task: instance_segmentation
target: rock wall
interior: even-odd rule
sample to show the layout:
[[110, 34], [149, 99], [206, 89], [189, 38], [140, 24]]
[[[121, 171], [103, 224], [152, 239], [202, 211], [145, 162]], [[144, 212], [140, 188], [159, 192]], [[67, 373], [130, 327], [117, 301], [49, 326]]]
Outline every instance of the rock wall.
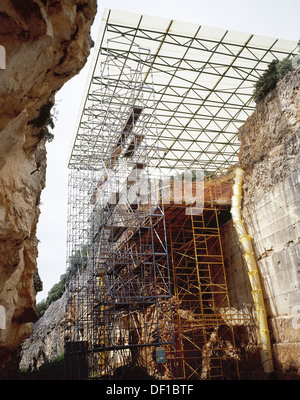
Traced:
[[[256, 110], [239, 131], [239, 138], [241, 142], [240, 163], [245, 172], [245, 182], [243, 188], [243, 205], [242, 212], [248, 232], [253, 239], [269, 320], [276, 374], [279, 379], [294, 379], [300, 377], [300, 342], [299, 338], [300, 318], [300, 250], [299, 169], [300, 121], [299, 69], [289, 73], [278, 83], [277, 88], [258, 104]], [[16, 110], [16, 117], [8, 117], [2, 129], [11, 126], [6, 135], [9, 140], [0, 159], [4, 163], [0, 172], [0, 206], [1, 232], [0, 252], [7, 261], [0, 268], [0, 304], [8, 310], [6, 320], [9, 334], [5, 339], [0, 329], [0, 346], [11, 354], [32, 329], [32, 323], [25, 320], [36, 318], [32, 312], [38, 279], [34, 279], [36, 268], [36, 249], [35, 228], [38, 217], [39, 194], [43, 187], [46, 164], [44, 142], [38, 138], [41, 129], [35, 126], [41, 106], [51, 100], [51, 92], [56, 90], [56, 85], [47, 86], [48, 96], [39, 93], [43, 100], [38, 99], [36, 95], [24, 96], [25, 104], [21, 111]], [[221, 228], [224, 258], [227, 273], [230, 298], [232, 308], [251, 316], [251, 320], [245, 324], [245, 330], [240, 324], [235, 334], [242, 361], [240, 366], [244, 379], [262, 377], [258, 341], [253, 310], [253, 304], [247, 270], [231, 220]], [[60, 303], [54, 303], [45, 316], [36, 325], [33, 336], [24, 343], [21, 367], [32, 369], [37, 368], [45, 360], [49, 361], [59, 355], [61, 348], [55, 344], [62, 343], [62, 321], [55, 312], [62, 307]], [[67, 70], [68, 50], [64, 50], [49, 69], [61, 85]], [[38, 174], [29, 175], [41, 158], [42, 162]], [[43, 79], [48, 79], [48, 73], [44, 72]], [[54, 26], [60, 26], [62, 18]], [[70, 66], [75, 61], [70, 57]], [[56, 319], [51, 322], [51, 314]], [[58, 70], [64, 65], [63, 71]]]
[[243, 187], [243, 199], [242, 212], [247, 230], [252, 237], [261, 277], [262, 287], [268, 314], [276, 373], [279, 378], [295, 378], [300, 376], [300, 314], [300, 180], [300, 95], [299, 88], [300, 68], [289, 73], [278, 83], [276, 88], [262, 101], [258, 103], [255, 111], [239, 131], [239, 138], [241, 142], [240, 163], [245, 172], [245, 179]]
[[90, 36], [90, 28], [96, 12], [96, 0], [29, 0], [25, 1], [13, 0], [3, 0], [0, 5], [0, 43], [6, 50], [6, 68], [0, 71], [0, 304], [1, 308], [0, 335], [0, 378], [7, 378], [18, 365], [16, 361], [20, 343], [33, 332], [33, 323], [38, 319], [35, 304], [36, 293], [40, 286], [40, 282], [37, 271], [37, 249], [36, 228], [40, 213], [39, 206], [41, 192], [45, 185], [46, 158], [45, 139], [46, 130], [45, 126], [54, 100], [55, 92], [61, 88], [65, 82], [80, 71], [86, 62], [92, 43]]
[[35, 323], [33, 334], [23, 342], [20, 357], [20, 362], [19, 369], [32, 372], [37, 370], [45, 363], [54, 361], [58, 357], [64, 352], [65, 317], [67, 293], [65, 293], [61, 298], [50, 305], [43, 316]]

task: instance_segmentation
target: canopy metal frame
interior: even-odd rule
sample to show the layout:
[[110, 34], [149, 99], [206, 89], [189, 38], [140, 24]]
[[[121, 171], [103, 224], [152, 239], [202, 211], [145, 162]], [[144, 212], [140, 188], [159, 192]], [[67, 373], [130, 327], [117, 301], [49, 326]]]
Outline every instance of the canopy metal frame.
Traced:
[[[203, 168], [208, 174], [223, 169], [238, 162], [239, 143], [238, 138], [238, 130], [252, 113], [255, 107], [252, 97], [255, 83], [273, 59], [280, 59], [293, 56], [296, 50], [296, 42], [282, 40], [183, 23], [177, 21], [154, 18], [111, 10], [106, 10], [103, 20], [80, 114], [69, 161], [69, 168], [81, 168], [85, 156], [83, 136], [89, 124], [90, 103], [95, 100], [96, 88], [103, 84], [99, 65], [108, 54], [124, 60], [124, 65], [133, 65], [140, 62], [141, 52], [136, 50], [136, 45], [144, 49], [145, 61], [149, 66], [144, 75], [144, 86], [153, 81], [156, 100], [149, 112], [156, 113], [157, 123], [149, 133], [157, 143], [160, 153], [157, 158], [157, 151], [149, 152], [149, 158], [156, 166], [158, 161], [167, 174], [175, 169]], [[117, 90], [123, 79], [121, 72], [109, 82]], [[111, 38], [119, 38], [111, 42], [113, 46], [108, 49], [107, 44]]]

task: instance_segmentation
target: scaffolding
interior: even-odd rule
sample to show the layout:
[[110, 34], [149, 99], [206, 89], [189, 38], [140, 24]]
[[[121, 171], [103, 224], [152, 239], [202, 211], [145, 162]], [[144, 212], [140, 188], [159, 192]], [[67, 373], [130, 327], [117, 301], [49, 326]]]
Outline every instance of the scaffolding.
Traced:
[[203, 209], [203, 214], [186, 216], [183, 220], [172, 222], [169, 227], [170, 243], [170, 254], [172, 261], [175, 302], [177, 309], [175, 324], [177, 337], [177, 356], [180, 363], [179, 376], [185, 379], [239, 379], [238, 358], [233, 331], [234, 317], [230, 309], [229, 299], [221, 243], [217, 211], [215, 207]]
[[[101, 66], [101, 84], [96, 92], [91, 93], [92, 103], [89, 113], [88, 125], [81, 148], [83, 152], [81, 169], [71, 171], [69, 185], [69, 230], [68, 235], [69, 247], [69, 295], [66, 316], [66, 367], [68, 379], [121, 379], [131, 374], [147, 374], [172, 378], [174, 369], [170, 364], [174, 354], [174, 334], [171, 307], [171, 289], [167, 250], [163, 204], [157, 200], [161, 199], [159, 171], [151, 167], [147, 158], [149, 151], [155, 152], [155, 143], [147, 141], [147, 131], [155, 122], [154, 106], [153, 87], [143, 85], [144, 73], [143, 67], [149, 56], [145, 49], [136, 48], [140, 58], [134, 69], [126, 65], [113, 54], [109, 54]], [[122, 69], [124, 78], [121, 82], [114, 79]], [[173, 354], [166, 361], [165, 354]]]
[[[66, 327], [65, 332], [65, 363], [66, 379], [136, 379], [140, 377], [199, 379], [239, 379], [238, 356], [234, 336], [234, 325], [247, 320], [245, 316], [235, 315], [230, 308], [220, 237], [220, 219], [231, 205], [233, 176], [230, 167], [238, 162], [238, 130], [254, 109], [251, 88], [273, 58], [279, 59], [293, 54], [294, 43], [205, 27], [108, 10], [104, 16], [69, 161], [68, 246]], [[194, 204], [197, 182], [190, 182], [191, 199], [179, 199], [182, 194], [182, 186], [169, 183], [172, 174], [180, 178], [185, 170], [200, 170], [210, 175], [204, 179], [202, 197]]]

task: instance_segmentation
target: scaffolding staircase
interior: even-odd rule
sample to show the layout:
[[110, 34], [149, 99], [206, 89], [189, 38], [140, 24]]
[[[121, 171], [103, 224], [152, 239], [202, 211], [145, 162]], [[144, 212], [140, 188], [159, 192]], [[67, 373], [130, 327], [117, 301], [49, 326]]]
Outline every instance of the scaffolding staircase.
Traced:
[[170, 227], [170, 240], [173, 271], [175, 302], [177, 309], [175, 321], [175, 330], [177, 334], [176, 348], [180, 366], [180, 378], [185, 379], [239, 379], [238, 362], [228, 296], [225, 272], [221, 246], [217, 212], [215, 208], [203, 209], [202, 215], [189, 215], [181, 226], [174, 225]]

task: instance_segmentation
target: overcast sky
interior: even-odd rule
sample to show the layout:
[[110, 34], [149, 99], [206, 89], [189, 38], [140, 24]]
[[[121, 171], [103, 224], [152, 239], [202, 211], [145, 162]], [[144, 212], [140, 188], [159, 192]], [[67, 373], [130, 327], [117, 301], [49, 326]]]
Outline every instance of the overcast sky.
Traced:
[[[300, 4], [299, 0], [166, 0], [99, 0], [96, 18], [92, 28], [92, 37], [95, 42], [96, 40], [105, 8], [127, 11], [145, 15], [160, 17], [248, 33], [296, 41], [300, 40]], [[67, 163], [78, 114], [93, 52], [93, 49], [85, 67], [80, 74], [73, 78], [57, 93], [56, 100], [58, 113], [54, 131], [55, 138], [53, 142], [47, 144], [48, 161], [46, 187], [42, 194], [41, 214], [38, 226], [37, 236], [40, 241], [39, 246], [38, 267], [44, 290], [37, 295], [37, 303], [47, 297], [48, 292], [64, 273], [66, 268], [67, 199], [68, 181], [68, 174]]]

